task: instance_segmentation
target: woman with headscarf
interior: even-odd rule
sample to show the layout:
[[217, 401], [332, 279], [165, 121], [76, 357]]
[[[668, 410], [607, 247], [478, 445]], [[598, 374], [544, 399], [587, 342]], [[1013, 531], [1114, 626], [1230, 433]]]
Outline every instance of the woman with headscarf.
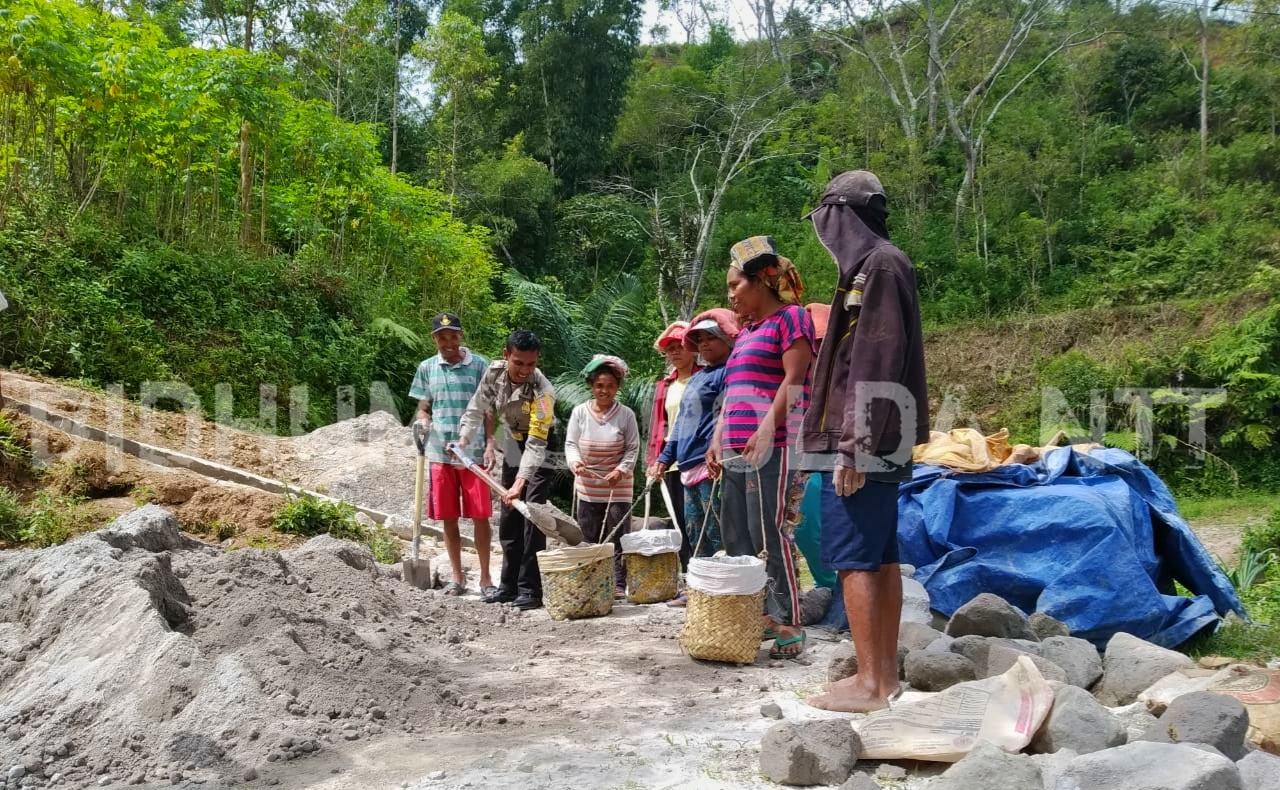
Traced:
[[[654, 349], [666, 359], [668, 371], [657, 383], [654, 394], [646, 459], [649, 478], [657, 476], [656, 468], [658, 456], [677, 422], [682, 398], [690, 378], [700, 367], [697, 363], [697, 352], [683, 342], [690, 323], [683, 321], [676, 321], [669, 325], [654, 342]], [[682, 570], [686, 568], [690, 552], [689, 532], [684, 523], [683, 487], [680, 481], [680, 469], [673, 464], [661, 477], [661, 483], [666, 489], [671, 501], [672, 512], [668, 514], [682, 532], [683, 540], [680, 555]]]
[[769, 655], [779, 659], [798, 657], [804, 648], [794, 556], [785, 513], [791, 480], [788, 451], [798, 435], [799, 419], [807, 404], [810, 381], [810, 366], [815, 342], [813, 323], [799, 301], [804, 288], [798, 272], [790, 260], [778, 254], [772, 237], [758, 236], [740, 241], [731, 248], [731, 262], [726, 279], [731, 309], [745, 320], [726, 365], [725, 396], [717, 431], [706, 457], [711, 472], [722, 476], [721, 526], [724, 545], [730, 556], [765, 556], [769, 582], [764, 620], [775, 641]]
[[[567, 426], [565, 446], [566, 461], [575, 475], [576, 511], [574, 515], [587, 540], [596, 544], [614, 532], [613, 541], [620, 551], [621, 535], [629, 530], [629, 525], [616, 529], [628, 516], [633, 498], [634, 469], [639, 451], [639, 431], [634, 411], [616, 401], [617, 394], [629, 370], [625, 362], [616, 356], [596, 354], [581, 372], [592, 390], [592, 398], [574, 408]], [[625, 565], [619, 552], [615, 559], [617, 590], [625, 590]]]

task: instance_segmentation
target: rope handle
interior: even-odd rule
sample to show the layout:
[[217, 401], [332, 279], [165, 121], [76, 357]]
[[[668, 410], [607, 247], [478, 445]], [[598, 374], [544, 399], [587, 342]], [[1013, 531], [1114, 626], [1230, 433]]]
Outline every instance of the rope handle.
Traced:
[[707, 503], [704, 509], [704, 518], [697, 542], [693, 552], [694, 557], [698, 556], [701, 544], [706, 535], [712, 508], [711, 506], [714, 502], [716, 490], [721, 478], [719, 476], [711, 477], [712, 483]]
[[[612, 531], [602, 543], [607, 543], [611, 542], [614, 536], [623, 525], [628, 522], [640, 500], [637, 496], [633, 501], [631, 506], [626, 513], [619, 520]], [[647, 480], [641, 496], [647, 498], [649, 494], [655, 479], [652, 478]], [[610, 496], [610, 504], [612, 500], [613, 492], [611, 489]], [[608, 505], [606, 505], [606, 520], [608, 512]]]

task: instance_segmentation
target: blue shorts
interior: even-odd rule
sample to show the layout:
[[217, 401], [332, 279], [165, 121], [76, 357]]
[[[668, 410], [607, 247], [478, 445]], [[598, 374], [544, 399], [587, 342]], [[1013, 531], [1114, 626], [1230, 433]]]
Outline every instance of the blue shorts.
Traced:
[[882, 565], [899, 563], [897, 533], [898, 501], [898, 483], [867, 480], [853, 496], [838, 497], [834, 489], [832, 472], [822, 473], [821, 540], [821, 556], [823, 565], [834, 570], [877, 571]]

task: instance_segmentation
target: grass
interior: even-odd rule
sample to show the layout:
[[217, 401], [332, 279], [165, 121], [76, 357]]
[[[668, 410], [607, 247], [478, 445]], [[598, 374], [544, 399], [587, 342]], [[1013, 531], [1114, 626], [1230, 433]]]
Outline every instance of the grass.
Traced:
[[1257, 518], [1264, 518], [1270, 513], [1280, 508], [1280, 493], [1249, 491], [1243, 491], [1230, 496], [1203, 498], [1174, 496], [1180, 513], [1186, 521], [1202, 521], [1240, 523]]
[[1280, 655], [1280, 625], [1233, 621], [1225, 624], [1213, 634], [1199, 635], [1181, 647], [1192, 659], [1207, 656], [1226, 656], [1246, 660], [1271, 661]]

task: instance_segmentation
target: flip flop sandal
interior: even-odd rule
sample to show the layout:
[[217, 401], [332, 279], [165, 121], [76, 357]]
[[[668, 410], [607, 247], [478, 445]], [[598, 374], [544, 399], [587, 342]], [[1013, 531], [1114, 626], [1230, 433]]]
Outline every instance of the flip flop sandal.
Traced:
[[445, 586], [443, 593], [445, 596], [456, 597], [463, 595], [466, 591], [465, 586], [456, 582], [451, 582]]
[[778, 636], [777, 632], [770, 628], [767, 628], [763, 630], [761, 641], [772, 640], [776, 640]]
[[488, 598], [496, 596], [498, 593], [498, 587], [491, 585], [481, 588], [481, 598]]
[[[780, 660], [794, 659], [801, 655], [806, 641], [806, 633], [802, 630], [798, 635], [787, 639], [775, 638], [773, 648], [770, 649], [769, 655], [771, 659]], [[780, 649], [797, 643], [801, 644], [801, 650], [797, 652], [785, 652]]]
[[667, 602], [666, 606], [673, 608], [682, 608], [687, 606], [688, 600], [686, 594], [680, 594], [679, 596]]

